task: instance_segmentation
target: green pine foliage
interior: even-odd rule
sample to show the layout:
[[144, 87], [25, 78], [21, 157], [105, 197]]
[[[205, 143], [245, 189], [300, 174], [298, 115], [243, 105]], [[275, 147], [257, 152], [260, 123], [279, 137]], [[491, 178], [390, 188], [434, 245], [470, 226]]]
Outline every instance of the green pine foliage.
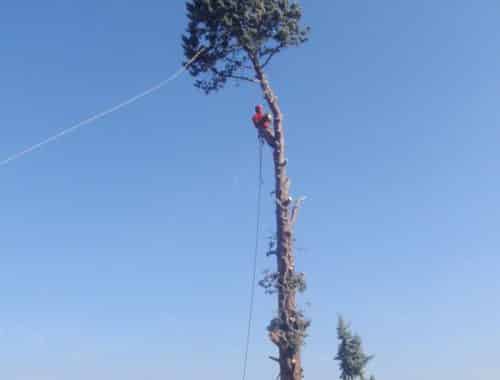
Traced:
[[295, 1], [281, 0], [192, 0], [187, 2], [186, 6], [189, 22], [186, 33], [182, 37], [185, 56], [188, 60], [201, 50], [200, 56], [189, 68], [190, 73], [195, 77], [199, 77], [194, 84], [208, 93], [222, 88], [229, 79], [253, 81], [253, 69], [257, 63], [263, 68], [271, 61], [272, 57], [283, 49], [292, 46], [296, 46], [306, 41], [308, 37], [309, 28], [301, 28], [300, 23], [302, 12], [300, 6]]
[[[338, 352], [335, 358], [339, 363], [341, 374], [340, 378], [343, 380], [347, 380], [364, 379], [365, 368], [368, 363], [374, 356], [366, 355], [363, 351], [361, 338], [357, 335], [353, 335], [348, 324], [346, 324], [342, 317], [339, 317], [337, 331], [337, 336], [339, 341]], [[374, 380], [373, 375], [369, 380]]]

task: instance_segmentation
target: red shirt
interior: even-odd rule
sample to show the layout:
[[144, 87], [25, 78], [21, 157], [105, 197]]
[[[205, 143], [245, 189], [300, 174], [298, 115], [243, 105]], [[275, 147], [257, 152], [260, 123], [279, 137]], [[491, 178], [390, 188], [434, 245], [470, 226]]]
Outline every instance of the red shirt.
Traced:
[[262, 119], [267, 115], [263, 113], [257, 113], [257, 112], [253, 115], [252, 120], [257, 127], [261, 127], [266, 128], [266, 129], [270, 127], [270, 121], [266, 119], [262, 124]]

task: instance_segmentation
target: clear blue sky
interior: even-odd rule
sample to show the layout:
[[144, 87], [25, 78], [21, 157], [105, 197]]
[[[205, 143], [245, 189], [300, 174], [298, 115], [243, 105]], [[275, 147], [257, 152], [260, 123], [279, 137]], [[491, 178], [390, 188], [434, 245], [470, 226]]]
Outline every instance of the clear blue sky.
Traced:
[[[303, 2], [306, 22], [314, 28], [311, 41], [301, 49], [289, 50], [276, 59], [269, 75], [284, 108], [294, 196], [308, 195], [297, 229], [298, 267], [307, 273], [310, 288], [301, 301], [313, 322], [303, 359], [307, 379], [337, 378], [337, 366], [334, 360], [336, 314], [342, 313], [362, 336], [367, 351], [378, 355], [369, 368], [382, 380], [494, 379], [499, 377], [500, 273], [500, 182], [498, 171], [500, 156], [500, 4], [496, 1], [443, 0], [364, 2], [315, 0]], [[1, 169], [0, 266], [0, 378], [12, 380], [75, 380], [196, 379], [202, 374], [209, 379], [232, 380], [240, 376], [245, 332], [254, 231], [257, 159], [255, 132], [249, 121], [254, 103], [262, 101], [257, 87], [231, 87], [209, 98], [196, 90], [187, 74], [157, 94]], [[169, 76], [183, 60], [179, 40], [185, 26], [184, 1], [20, 1], [3, 3], [0, 18], [1, 127], [0, 158], [36, 142]], [[278, 369], [266, 356], [275, 352], [264, 330], [275, 309], [275, 301], [258, 291], [248, 379], [274, 379]], [[272, 200], [266, 196], [262, 244], [273, 231]], [[272, 191], [270, 156], [267, 151], [265, 192]], [[262, 254], [259, 258], [259, 272], [274, 265]]]

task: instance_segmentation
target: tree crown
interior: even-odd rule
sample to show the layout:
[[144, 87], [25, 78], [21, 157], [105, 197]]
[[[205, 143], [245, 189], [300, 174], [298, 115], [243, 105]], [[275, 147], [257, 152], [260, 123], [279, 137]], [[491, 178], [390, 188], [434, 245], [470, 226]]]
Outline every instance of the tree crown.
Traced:
[[189, 68], [190, 73], [195, 77], [201, 77], [194, 84], [208, 93], [222, 88], [229, 79], [254, 81], [249, 74], [258, 64], [262, 69], [270, 62], [273, 56], [285, 48], [299, 45], [308, 39], [309, 28], [302, 28], [299, 23], [303, 14], [298, 2], [286, 0], [191, 0], [186, 3], [187, 14], [189, 21], [186, 33], [182, 37], [185, 57], [189, 60], [198, 52], [202, 51], [199, 57]]

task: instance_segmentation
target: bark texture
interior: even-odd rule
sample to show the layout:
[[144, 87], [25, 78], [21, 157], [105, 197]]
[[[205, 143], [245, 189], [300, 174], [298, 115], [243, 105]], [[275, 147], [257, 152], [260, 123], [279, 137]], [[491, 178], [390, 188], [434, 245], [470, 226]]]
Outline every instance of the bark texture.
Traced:
[[[296, 300], [296, 288], [283, 285], [294, 282], [295, 274], [295, 263], [293, 249], [293, 229], [290, 192], [289, 194], [290, 181], [287, 175], [287, 163], [285, 153], [285, 142], [283, 124], [283, 117], [278, 100], [273, 91], [257, 58], [253, 57], [252, 61], [257, 78], [260, 83], [263, 93], [273, 115], [273, 144], [271, 145], [273, 152], [275, 183], [277, 236], [276, 249], [278, 281], [278, 318], [274, 321], [279, 327], [275, 329], [270, 329], [270, 339], [278, 346], [279, 354], [280, 376], [281, 380], [301, 380], [303, 376], [300, 351], [300, 344], [291, 346], [289, 337], [297, 330], [297, 321], [301, 316], [297, 309]], [[266, 141], [271, 137], [267, 136]]]

